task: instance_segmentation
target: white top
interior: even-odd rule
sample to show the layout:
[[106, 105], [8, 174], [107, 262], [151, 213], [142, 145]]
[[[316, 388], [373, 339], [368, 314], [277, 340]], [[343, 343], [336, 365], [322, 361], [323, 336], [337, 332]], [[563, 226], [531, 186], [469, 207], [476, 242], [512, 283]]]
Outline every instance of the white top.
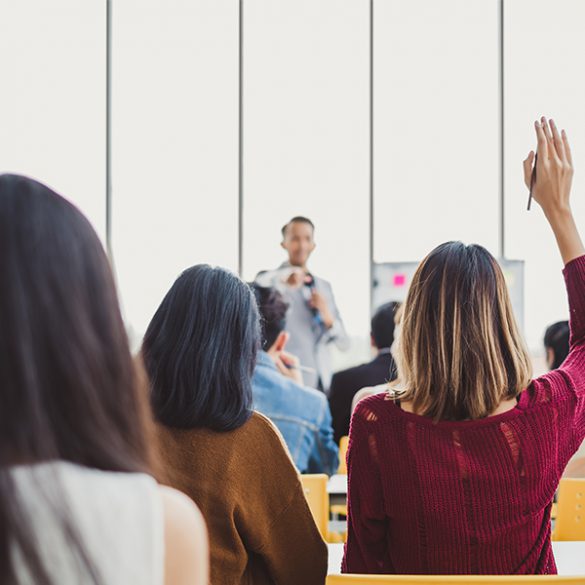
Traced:
[[[85, 566], [76, 559], [77, 548], [74, 543], [79, 538], [89, 559], [101, 578], [100, 582], [109, 585], [162, 585], [164, 578], [164, 530], [162, 501], [158, 486], [152, 477], [138, 473], [105, 472], [64, 462], [55, 462], [30, 466], [13, 467], [13, 475], [23, 510], [28, 513], [36, 536], [42, 561], [54, 583], [80, 585], [94, 583]], [[19, 585], [34, 585], [19, 549], [14, 547], [14, 558]], [[61, 520], [63, 507], [75, 532], [73, 543], [65, 534]]]

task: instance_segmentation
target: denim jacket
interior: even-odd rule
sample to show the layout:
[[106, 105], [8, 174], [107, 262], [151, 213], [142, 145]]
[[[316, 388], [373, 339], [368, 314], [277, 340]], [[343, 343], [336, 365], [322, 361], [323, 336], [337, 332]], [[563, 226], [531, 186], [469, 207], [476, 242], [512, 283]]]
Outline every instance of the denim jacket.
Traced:
[[281, 374], [268, 354], [262, 350], [258, 355], [257, 363], [252, 382], [253, 388], [254, 408], [272, 420], [283, 436], [296, 466], [301, 473], [324, 473], [331, 475], [336, 472], [338, 465], [338, 448], [333, 439], [332, 419], [327, 399], [324, 394], [316, 390], [304, 387]]

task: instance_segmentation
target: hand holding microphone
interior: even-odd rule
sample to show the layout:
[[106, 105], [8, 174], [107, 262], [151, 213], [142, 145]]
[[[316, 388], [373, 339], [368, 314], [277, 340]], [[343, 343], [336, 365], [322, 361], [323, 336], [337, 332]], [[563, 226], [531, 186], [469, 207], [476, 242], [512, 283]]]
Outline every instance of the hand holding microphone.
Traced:
[[313, 287], [311, 292], [311, 296], [309, 302], [309, 306], [313, 309], [318, 312], [323, 323], [327, 329], [331, 328], [334, 322], [334, 320], [329, 308], [328, 304], [323, 294], [321, 293]]

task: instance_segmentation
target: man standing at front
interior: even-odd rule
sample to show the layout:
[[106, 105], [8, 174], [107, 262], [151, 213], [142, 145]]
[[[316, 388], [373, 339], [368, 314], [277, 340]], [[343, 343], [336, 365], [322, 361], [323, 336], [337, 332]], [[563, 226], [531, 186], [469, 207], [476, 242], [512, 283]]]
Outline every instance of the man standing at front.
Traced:
[[333, 342], [342, 351], [348, 349], [349, 341], [335, 303], [330, 283], [311, 274], [307, 266], [309, 258], [315, 248], [313, 223], [306, 217], [297, 216], [290, 220], [282, 229], [282, 247], [288, 252], [288, 261], [283, 263], [278, 269], [259, 273], [255, 281], [262, 286], [274, 286], [280, 290], [290, 305], [286, 320], [290, 338], [288, 345], [290, 352], [296, 355], [305, 369], [303, 373], [303, 382], [307, 386], [327, 391], [331, 380], [331, 359], [328, 345]]

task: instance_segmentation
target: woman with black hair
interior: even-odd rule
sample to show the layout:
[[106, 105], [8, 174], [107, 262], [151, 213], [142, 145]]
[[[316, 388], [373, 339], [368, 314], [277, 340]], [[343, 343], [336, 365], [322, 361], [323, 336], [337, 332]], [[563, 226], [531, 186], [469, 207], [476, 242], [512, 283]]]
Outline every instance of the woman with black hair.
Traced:
[[191, 496], [202, 510], [209, 529], [211, 554], [211, 582], [226, 585], [239, 584], [322, 585], [327, 571], [327, 550], [310, 513], [298, 475], [279, 433], [268, 419], [253, 411], [251, 382], [260, 341], [259, 315], [252, 291], [238, 277], [223, 269], [199, 264], [183, 272], [166, 295], [148, 327], [143, 344], [142, 353], [151, 384], [151, 401], [158, 424], [160, 456], [170, 484]]
[[121, 316], [109, 263], [98, 238], [88, 221], [74, 206], [42, 184], [22, 176], [1, 175], [0, 186], [0, 583], [7, 584], [61, 585], [65, 583], [111, 585], [158, 585], [207, 584], [207, 544], [203, 520], [194, 505], [183, 495], [168, 488], [160, 488], [148, 473], [150, 466], [145, 423], [146, 408], [140, 393], [140, 374], [132, 360]]
[[559, 321], [549, 326], [546, 330], [544, 338], [544, 345], [546, 353], [546, 362], [550, 370], [558, 369], [562, 364], [566, 358], [569, 352], [569, 348], [570, 330], [568, 321]]

